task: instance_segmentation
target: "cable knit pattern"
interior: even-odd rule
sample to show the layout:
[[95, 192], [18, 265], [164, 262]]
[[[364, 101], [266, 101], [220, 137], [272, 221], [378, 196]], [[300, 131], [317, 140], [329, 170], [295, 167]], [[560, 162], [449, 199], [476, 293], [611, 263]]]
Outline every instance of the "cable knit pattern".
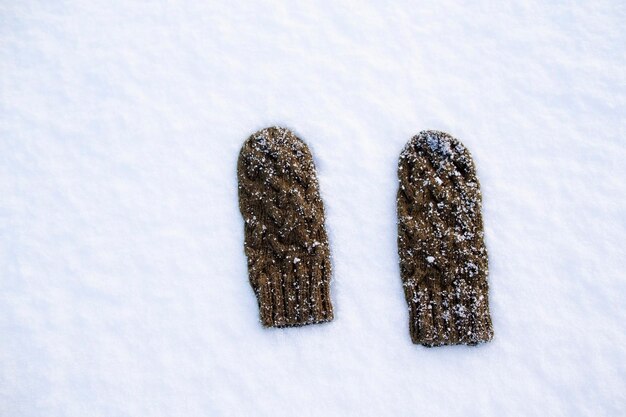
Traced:
[[245, 250], [248, 260], [249, 279], [258, 300], [261, 321], [264, 326], [271, 327], [297, 326], [330, 321], [333, 317], [329, 287], [331, 275], [330, 254], [326, 231], [324, 226], [325, 216], [312, 156], [306, 144], [286, 128], [270, 127], [257, 132], [247, 139], [243, 145], [238, 159], [239, 205], [245, 224]]
[[399, 187], [397, 195], [398, 235], [398, 247], [402, 280], [406, 299], [409, 307], [410, 333], [414, 343], [429, 346], [464, 344], [473, 345], [491, 340], [493, 336], [488, 299], [488, 260], [483, 238], [483, 225], [481, 211], [481, 193], [472, 158], [467, 149], [457, 140], [446, 133], [435, 131], [424, 131], [410, 140], [401, 153], [398, 167]]

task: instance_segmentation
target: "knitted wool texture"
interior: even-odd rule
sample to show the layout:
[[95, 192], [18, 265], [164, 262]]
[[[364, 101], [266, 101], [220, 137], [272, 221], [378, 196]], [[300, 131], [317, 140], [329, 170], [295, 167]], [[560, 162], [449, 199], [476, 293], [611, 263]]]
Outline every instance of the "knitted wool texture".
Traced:
[[481, 193], [472, 158], [467, 149], [456, 139], [446, 133], [434, 131], [424, 131], [410, 140], [401, 153], [398, 167], [399, 187], [397, 195], [398, 241], [401, 274], [405, 295], [409, 308], [410, 332], [413, 343], [431, 346], [464, 344], [473, 345], [491, 340], [493, 336], [493, 331], [488, 302], [488, 259], [483, 237], [483, 225], [481, 213]]
[[314, 164], [310, 150], [304, 142], [287, 129], [278, 127], [270, 127], [253, 134], [243, 144], [238, 161], [239, 201], [240, 210], [245, 222], [245, 250], [248, 260], [249, 279], [258, 301], [261, 323], [267, 327], [298, 326], [329, 321], [334, 317], [329, 287], [331, 275], [330, 252], [324, 223], [325, 217]]

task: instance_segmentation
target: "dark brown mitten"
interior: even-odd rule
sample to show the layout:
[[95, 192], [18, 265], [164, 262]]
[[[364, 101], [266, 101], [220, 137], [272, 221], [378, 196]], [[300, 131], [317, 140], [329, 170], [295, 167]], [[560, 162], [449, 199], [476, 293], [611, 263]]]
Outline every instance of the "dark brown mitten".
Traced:
[[314, 164], [310, 151], [306, 144], [286, 128], [270, 127], [254, 134], [246, 140], [241, 149], [238, 161], [239, 205], [245, 224], [245, 250], [248, 260], [249, 279], [258, 300], [261, 321], [264, 326], [271, 327], [298, 326], [329, 321], [334, 318], [329, 287], [331, 275], [330, 251], [324, 225], [325, 217]]
[[464, 344], [473, 345], [491, 340], [494, 335], [489, 311], [487, 278], [488, 266], [487, 253], [483, 239], [483, 225], [481, 211], [481, 193], [472, 158], [467, 149], [456, 139], [446, 133], [435, 131], [424, 131], [410, 140], [401, 153], [398, 166], [399, 188], [397, 195], [398, 233], [398, 246], [401, 272], [406, 300], [409, 306], [410, 334], [414, 343], [429, 346]]

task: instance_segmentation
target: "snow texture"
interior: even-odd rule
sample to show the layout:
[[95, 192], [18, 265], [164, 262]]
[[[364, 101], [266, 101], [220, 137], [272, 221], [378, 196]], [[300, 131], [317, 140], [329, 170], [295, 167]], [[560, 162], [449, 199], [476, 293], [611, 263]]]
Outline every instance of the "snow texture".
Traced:
[[[23, 0], [0, 3], [0, 416], [410, 416], [616, 416], [626, 414], [626, 253], [626, 123], [626, 7], [623, 1], [412, 2], [40, 1]], [[462, 141], [474, 156], [482, 189], [486, 244], [490, 255], [490, 304], [496, 338], [489, 344], [428, 349], [411, 343], [396, 246], [396, 171], [399, 152], [412, 136], [424, 129], [445, 130]], [[309, 145], [315, 158], [333, 257], [332, 294], [336, 320], [327, 324], [287, 329], [265, 329], [259, 324], [257, 302], [248, 282], [237, 193], [236, 162], [241, 143], [253, 132], [275, 124], [290, 128]]]

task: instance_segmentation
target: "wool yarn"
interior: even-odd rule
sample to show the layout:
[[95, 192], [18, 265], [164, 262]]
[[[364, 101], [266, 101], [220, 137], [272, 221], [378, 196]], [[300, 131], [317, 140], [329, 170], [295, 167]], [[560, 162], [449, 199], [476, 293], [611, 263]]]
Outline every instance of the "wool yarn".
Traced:
[[401, 275], [405, 296], [409, 309], [409, 328], [413, 343], [429, 346], [453, 345], [460, 344], [474, 345], [492, 340], [493, 330], [489, 309], [487, 276], [488, 272], [488, 258], [485, 244], [481, 209], [482, 197], [473, 159], [463, 144], [448, 134], [437, 131], [423, 131], [408, 142], [401, 153], [398, 166], [399, 189], [397, 193], [398, 245]]
[[238, 176], [239, 205], [245, 224], [245, 252], [247, 256], [249, 280], [257, 298], [261, 323], [267, 327], [299, 326], [330, 321], [334, 318], [330, 294], [331, 264], [327, 235], [324, 224], [325, 218], [324, 208], [320, 195], [315, 166], [308, 146], [291, 131], [280, 127], [269, 127], [253, 134], [244, 142], [239, 155], [237, 172]]

